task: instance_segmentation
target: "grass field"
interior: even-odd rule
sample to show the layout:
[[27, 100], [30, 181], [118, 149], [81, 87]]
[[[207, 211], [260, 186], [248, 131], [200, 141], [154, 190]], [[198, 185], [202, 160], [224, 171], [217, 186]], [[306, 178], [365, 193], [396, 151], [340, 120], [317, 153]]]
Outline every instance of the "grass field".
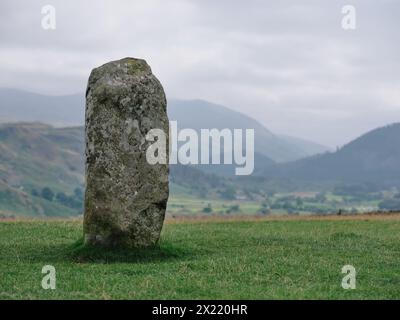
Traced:
[[[148, 250], [126, 250], [106, 251], [83, 247], [78, 240], [82, 236], [81, 221], [18, 221], [0, 222], [0, 299], [203, 299], [400, 299], [400, 216], [393, 215], [380, 218], [373, 216], [333, 218], [277, 218], [219, 221], [218, 219], [193, 221], [171, 221], [165, 225], [159, 247]], [[357, 289], [345, 291], [341, 286], [342, 277], [341, 268], [349, 263], [357, 269]], [[57, 289], [44, 291], [41, 286], [43, 265], [53, 265], [57, 272]]]

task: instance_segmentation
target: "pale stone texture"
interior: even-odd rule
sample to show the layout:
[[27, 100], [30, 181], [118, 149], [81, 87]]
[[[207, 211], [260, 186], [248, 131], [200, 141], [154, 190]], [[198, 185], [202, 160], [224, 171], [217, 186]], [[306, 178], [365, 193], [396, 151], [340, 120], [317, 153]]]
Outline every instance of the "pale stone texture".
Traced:
[[[143, 59], [126, 58], [121, 60], [110, 62], [92, 70], [88, 83], [86, 94], [86, 182], [84, 229], [86, 243], [110, 246], [120, 245], [127, 246], [150, 246], [158, 241], [163, 224], [169, 191], [168, 184], [168, 144], [169, 124], [166, 109], [166, 99], [162, 86]], [[146, 149], [152, 142], [145, 139], [147, 133], [154, 128], [162, 129], [167, 136], [167, 164], [149, 164], [146, 160]]]

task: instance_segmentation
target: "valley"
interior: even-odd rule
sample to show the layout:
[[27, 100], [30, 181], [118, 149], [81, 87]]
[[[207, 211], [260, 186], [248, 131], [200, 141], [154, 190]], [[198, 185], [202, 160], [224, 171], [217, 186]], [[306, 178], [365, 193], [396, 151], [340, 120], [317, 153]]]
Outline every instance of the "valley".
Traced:
[[[270, 177], [261, 175], [259, 170], [252, 176], [241, 177], [227, 174], [223, 165], [214, 165], [214, 171], [204, 170], [202, 166], [171, 165], [171, 193], [167, 211], [169, 215], [273, 215], [286, 214], [293, 215], [326, 214], [367, 212], [379, 210], [397, 210], [400, 206], [400, 199], [397, 182], [390, 185], [376, 183], [372, 179], [368, 182], [352, 181], [313, 180], [291, 179], [285, 175], [277, 176], [277, 171]], [[82, 214], [84, 185], [84, 148], [82, 127], [62, 128], [55, 128], [48, 125], [36, 123], [0, 124], [0, 147], [3, 151], [0, 155], [0, 217], [27, 216], [45, 217], [50, 216], [77, 216]], [[280, 164], [279, 169], [294, 165], [296, 163]], [[323, 155], [309, 159], [313, 162]], [[270, 163], [271, 168], [276, 167], [275, 163]], [[395, 174], [390, 175], [395, 178]]]
[[[225, 107], [200, 100], [170, 100], [168, 106], [170, 121], [176, 121], [180, 129], [190, 128], [200, 136], [202, 128], [254, 130], [255, 135], [254, 172], [248, 176], [235, 176], [235, 164], [202, 164], [192, 165], [172, 164], [170, 170], [170, 197], [167, 215], [296, 215], [349, 213], [398, 210], [400, 206], [400, 147], [397, 140], [400, 135], [400, 124], [396, 123], [370, 131], [333, 152], [322, 146], [291, 137], [275, 135], [255, 120]], [[0, 154], [0, 218], [24, 216], [37, 217], [78, 216], [82, 214], [84, 186], [84, 128], [79, 124], [82, 115], [76, 110], [82, 110], [80, 95], [69, 97], [50, 97], [24, 92], [1, 89]], [[77, 125], [59, 128], [63, 113], [58, 117], [56, 110], [49, 112], [49, 108], [60, 109], [69, 108], [75, 116], [70, 122]], [[34, 121], [46, 112], [50, 124]], [[27, 103], [32, 103], [36, 108], [22, 112]], [[20, 122], [6, 122], [9, 118]], [[175, 147], [181, 147], [179, 140]]]

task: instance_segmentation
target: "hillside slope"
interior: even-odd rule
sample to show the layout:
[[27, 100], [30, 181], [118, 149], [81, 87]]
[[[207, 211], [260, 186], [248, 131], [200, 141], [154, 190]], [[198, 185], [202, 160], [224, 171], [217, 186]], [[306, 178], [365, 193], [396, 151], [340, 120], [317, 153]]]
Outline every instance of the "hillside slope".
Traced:
[[293, 147], [298, 149], [298, 154], [303, 158], [315, 155], [324, 153], [331, 150], [330, 149], [330, 148], [320, 144], [299, 138], [294, 137], [285, 135], [279, 135], [278, 137], [292, 145]]
[[[70, 128], [56, 129], [50, 126], [39, 123], [20, 123], [18, 124], [0, 124], [0, 210], [7, 212], [15, 212], [25, 215], [47, 215], [51, 216], [76, 214], [81, 212], [82, 197], [80, 194], [78, 199], [74, 199], [71, 195], [75, 192], [83, 194], [84, 172], [84, 164], [83, 159], [84, 147], [83, 132], [82, 128]], [[52, 191], [48, 196], [48, 200], [40, 196], [43, 188], [48, 188]], [[61, 202], [67, 206], [52, 201], [57, 195], [61, 198]]]
[[72, 128], [56, 129], [50, 126], [39, 123], [22, 123], [18, 124], [0, 124], [0, 179], [4, 182], [13, 187], [22, 188], [31, 191], [38, 186], [47, 185], [56, 191], [71, 192], [71, 185], [79, 185], [83, 184], [83, 176], [84, 168], [83, 161], [84, 145], [82, 128]]
[[323, 181], [332, 180], [355, 183], [356, 182], [368, 182], [387, 187], [396, 186], [400, 186], [400, 146], [399, 142], [400, 134], [400, 123], [396, 123], [391, 125], [373, 130], [354, 140], [335, 152], [323, 154], [286, 164], [277, 165], [265, 170], [263, 174], [269, 176], [290, 178], [294, 180], [315, 181]]
[[[0, 124], [0, 214], [7, 215], [53, 216], [78, 214], [82, 212], [84, 183], [84, 127], [56, 128], [40, 123], [15, 123], [13, 124]], [[206, 173], [191, 166], [171, 165], [171, 188], [176, 192], [198, 196], [211, 196], [218, 197], [220, 193], [233, 184], [221, 176]], [[45, 188], [51, 189], [50, 195], [48, 190], [44, 192]]]
[[208, 102], [203, 100], [169, 100], [168, 105], [168, 113], [170, 120], [177, 120], [179, 129], [188, 128], [192, 128], [199, 132], [203, 128], [216, 128], [220, 130], [225, 128], [234, 129], [254, 129], [255, 135], [255, 149], [256, 153], [276, 162], [285, 162], [298, 159], [327, 150], [327, 148], [315, 144], [311, 142], [290, 137], [281, 137], [274, 134], [254, 119], [243, 114], [232, 110], [226, 107]]

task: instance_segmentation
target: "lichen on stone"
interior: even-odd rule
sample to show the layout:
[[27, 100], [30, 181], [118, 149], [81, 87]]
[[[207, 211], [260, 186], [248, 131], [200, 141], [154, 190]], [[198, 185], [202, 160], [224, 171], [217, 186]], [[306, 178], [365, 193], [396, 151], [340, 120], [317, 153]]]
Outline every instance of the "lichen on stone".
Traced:
[[145, 154], [149, 143], [144, 138], [150, 129], [162, 129], [168, 136], [169, 126], [166, 109], [166, 99], [162, 86], [143, 59], [125, 58], [120, 60], [110, 62], [94, 69], [89, 77], [86, 95], [86, 183], [84, 229], [86, 242], [91, 244], [110, 245], [146, 246], [155, 244], [158, 240], [162, 228], [168, 196], [168, 177], [169, 169], [167, 164], [150, 165], [146, 160]]

